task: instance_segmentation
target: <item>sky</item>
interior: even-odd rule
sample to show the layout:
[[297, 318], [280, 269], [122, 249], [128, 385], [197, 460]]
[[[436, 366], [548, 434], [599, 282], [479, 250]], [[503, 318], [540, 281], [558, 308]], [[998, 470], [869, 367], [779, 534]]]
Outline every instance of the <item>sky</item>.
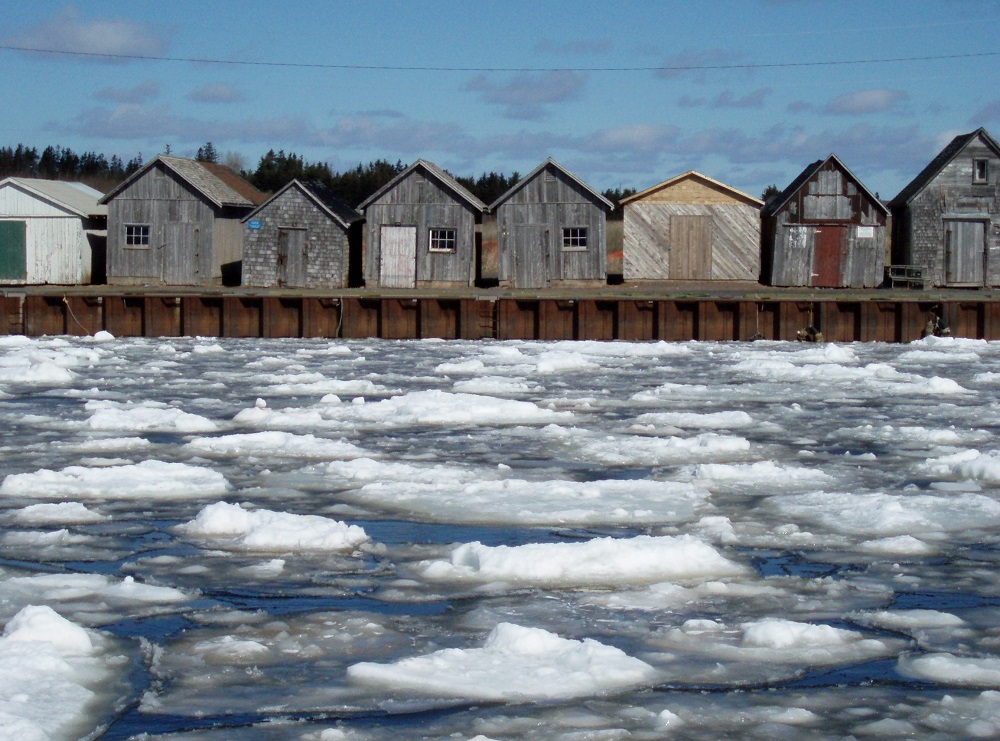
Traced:
[[268, 149], [290, 151], [340, 170], [376, 159], [434, 162], [457, 175], [528, 172], [549, 156], [596, 188], [645, 188], [692, 169], [756, 196], [770, 183], [783, 188], [810, 163], [834, 152], [871, 191], [894, 196], [954, 136], [983, 126], [1000, 136], [1000, 0], [658, 0], [609, 2], [542, 0], [404, 2], [392, 0], [215, 3], [91, 0], [76, 2], [7, 3], [0, 35], [0, 146], [54, 146], [148, 160], [161, 151], [188, 157], [209, 140], [222, 155], [252, 171]]

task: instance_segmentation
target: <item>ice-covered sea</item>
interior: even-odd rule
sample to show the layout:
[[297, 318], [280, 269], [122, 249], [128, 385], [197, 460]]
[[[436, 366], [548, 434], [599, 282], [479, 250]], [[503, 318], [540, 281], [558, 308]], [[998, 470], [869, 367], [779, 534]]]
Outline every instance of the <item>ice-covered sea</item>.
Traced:
[[97, 338], [0, 337], [0, 737], [20, 740], [85, 738], [260, 739], [538, 738], [613, 739], [699, 738], [996, 737], [1000, 724], [1000, 343], [934, 338], [909, 345], [752, 343], [589, 343], [164, 339]]

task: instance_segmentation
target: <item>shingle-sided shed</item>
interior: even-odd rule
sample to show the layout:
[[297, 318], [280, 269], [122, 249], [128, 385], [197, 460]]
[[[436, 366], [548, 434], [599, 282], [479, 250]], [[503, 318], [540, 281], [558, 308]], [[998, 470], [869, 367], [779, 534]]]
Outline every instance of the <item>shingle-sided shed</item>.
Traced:
[[884, 278], [886, 225], [889, 210], [850, 171], [836, 156], [832, 154], [811, 164], [780, 194], [769, 201], [762, 210], [762, 281], [777, 286], [852, 287], [878, 287]]
[[228, 276], [237, 274], [242, 255], [243, 231], [242, 219], [267, 197], [226, 166], [163, 155], [159, 155], [104, 196], [101, 202], [108, 205], [108, 282], [116, 284], [215, 285], [223, 283], [223, 272]]
[[936, 286], [1000, 286], [1000, 145], [984, 128], [956, 137], [890, 202], [893, 219], [892, 263], [923, 266], [926, 283]]
[[89, 283], [94, 279], [102, 280], [107, 208], [98, 202], [103, 193], [81, 183], [27, 178], [10, 177], [0, 181], [0, 284], [61, 284], [72, 285]]
[[444, 170], [425, 160], [417, 160], [375, 193], [359, 205], [365, 216], [366, 251], [364, 273], [366, 285], [370, 287], [395, 288], [471, 286], [475, 281], [476, 224], [481, 222], [486, 206]]
[[758, 281], [760, 274], [760, 212], [763, 202], [749, 195], [694, 171], [689, 171], [622, 200], [624, 211], [623, 271], [626, 281], [703, 280]]
[[606, 217], [613, 204], [550, 157], [513, 186], [490, 206], [497, 219], [499, 277], [501, 284], [517, 288], [542, 288], [552, 285], [592, 284], [607, 282]]
[[[363, 218], [361, 214], [342, 201], [324, 183], [293, 180], [244, 218], [244, 241], [242, 281], [244, 285], [266, 287], [341, 288], [348, 287], [352, 226]], [[359, 242], [360, 233], [354, 239]]]

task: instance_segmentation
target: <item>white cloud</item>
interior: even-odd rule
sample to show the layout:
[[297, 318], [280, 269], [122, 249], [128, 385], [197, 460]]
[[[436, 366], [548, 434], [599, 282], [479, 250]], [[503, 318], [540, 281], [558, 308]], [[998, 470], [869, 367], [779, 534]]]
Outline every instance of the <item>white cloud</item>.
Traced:
[[909, 100], [909, 95], [903, 91], [883, 88], [858, 91], [841, 95], [826, 104], [823, 109], [825, 113], [837, 115], [859, 115], [885, 112], [892, 109]]
[[235, 88], [225, 83], [219, 82], [214, 83], [208, 83], [188, 94], [187, 99], [195, 102], [216, 103], [228, 103], [237, 102], [243, 99], [243, 95]]
[[469, 80], [464, 89], [468, 91], [477, 92], [485, 102], [503, 107], [503, 117], [522, 120], [536, 120], [544, 117], [546, 113], [546, 106], [579, 98], [587, 79], [585, 74], [566, 70], [537, 73], [523, 73], [515, 75], [505, 83], [498, 85], [485, 75], [479, 75]]
[[149, 80], [130, 88], [104, 87], [95, 92], [94, 97], [98, 100], [116, 103], [146, 103], [158, 97], [162, 87], [160, 83], [154, 80]]
[[[165, 30], [151, 24], [141, 23], [125, 19], [84, 19], [74, 5], [70, 5], [36, 26], [18, 31], [7, 36], [7, 41], [14, 45], [30, 48], [98, 55], [127, 56], [131, 55], [154, 56], [162, 54], [165, 47]], [[115, 61], [104, 57], [101, 61]]]

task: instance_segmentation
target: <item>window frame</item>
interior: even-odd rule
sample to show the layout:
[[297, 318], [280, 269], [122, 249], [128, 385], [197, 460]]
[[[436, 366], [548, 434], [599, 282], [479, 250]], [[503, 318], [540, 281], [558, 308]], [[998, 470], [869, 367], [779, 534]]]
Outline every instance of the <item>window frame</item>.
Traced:
[[572, 226], [568, 227], [562, 227], [561, 234], [561, 250], [567, 252], [585, 252], [590, 249], [589, 236], [589, 227], [585, 226]]
[[124, 235], [123, 244], [126, 249], [150, 249], [151, 245], [151, 224], [127, 223], [124, 226]]
[[[428, 230], [428, 251], [432, 253], [449, 254], [457, 253], [458, 239], [458, 232], [457, 228], [451, 227], [430, 227]], [[451, 247], [436, 246], [434, 245], [449, 242]]]
[[[973, 161], [972, 180], [973, 184], [987, 184], [989, 179], [989, 160], [986, 158], [974, 158]], [[980, 168], [982, 173], [980, 176]]]

